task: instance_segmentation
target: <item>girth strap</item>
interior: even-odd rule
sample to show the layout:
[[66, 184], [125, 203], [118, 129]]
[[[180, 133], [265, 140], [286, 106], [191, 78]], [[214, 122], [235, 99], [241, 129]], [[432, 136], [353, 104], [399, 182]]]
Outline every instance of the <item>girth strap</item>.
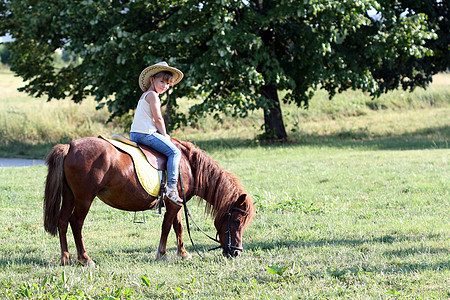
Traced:
[[159, 175], [161, 180], [160, 181], [160, 189], [155, 206], [154, 208], [156, 213], [161, 214], [162, 212], [162, 207], [165, 207], [164, 197], [165, 193], [166, 177], [166, 172], [163, 170], [158, 170]]

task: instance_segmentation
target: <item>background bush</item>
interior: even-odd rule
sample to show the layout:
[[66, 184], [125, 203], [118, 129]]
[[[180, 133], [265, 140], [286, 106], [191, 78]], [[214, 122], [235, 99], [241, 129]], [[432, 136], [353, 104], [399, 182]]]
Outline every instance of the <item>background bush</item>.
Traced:
[[6, 44], [0, 44], [0, 56], [1, 60], [0, 60], [2, 64], [8, 64], [8, 61], [11, 55], [11, 53], [8, 48]]

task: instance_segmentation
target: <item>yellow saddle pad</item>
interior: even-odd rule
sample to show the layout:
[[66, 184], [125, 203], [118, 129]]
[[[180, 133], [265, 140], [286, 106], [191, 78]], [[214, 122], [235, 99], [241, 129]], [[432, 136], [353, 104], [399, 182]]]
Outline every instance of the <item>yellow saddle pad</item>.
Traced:
[[159, 194], [161, 177], [157, 169], [156, 169], [151, 165], [148, 162], [145, 156], [142, 152], [138, 147], [127, 144], [117, 140], [111, 139], [106, 138], [100, 135], [99, 137], [106, 140], [119, 149], [129, 154], [133, 161], [136, 173], [141, 185], [147, 193], [156, 198]]

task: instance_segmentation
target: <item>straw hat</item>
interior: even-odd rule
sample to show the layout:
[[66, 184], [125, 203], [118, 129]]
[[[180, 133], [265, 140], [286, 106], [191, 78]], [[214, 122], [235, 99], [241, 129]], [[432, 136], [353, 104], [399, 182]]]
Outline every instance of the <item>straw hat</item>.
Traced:
[[139, 85], [142, 91], [147, 91], [149, 87], [150, 83], [150, 77], [162, 71], [167, 71], [171, 73], [172, 73], [173, 77], [174, 80], [172, 85], [175, 85], [181, 81], [183, 77], [183, 73], [179, 70], [173, 67], [171, 67], [165, 62], [160, 62], [155, 64], [144, 69], [141, 73], [139, 77]]

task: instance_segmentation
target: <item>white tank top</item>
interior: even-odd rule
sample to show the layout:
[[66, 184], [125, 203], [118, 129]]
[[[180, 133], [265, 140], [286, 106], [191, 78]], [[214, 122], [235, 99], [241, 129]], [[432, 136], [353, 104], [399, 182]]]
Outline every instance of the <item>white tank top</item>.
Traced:
[[132, 125], [131, 126], [131, 132], [136, 132], [148, 134], [152, 134], [157, 131], [152, 114], [149, 103], [144, 99], [151, 91], [147, 92], [143, 93], [138, 102], [137, 109], [136, 109]]

